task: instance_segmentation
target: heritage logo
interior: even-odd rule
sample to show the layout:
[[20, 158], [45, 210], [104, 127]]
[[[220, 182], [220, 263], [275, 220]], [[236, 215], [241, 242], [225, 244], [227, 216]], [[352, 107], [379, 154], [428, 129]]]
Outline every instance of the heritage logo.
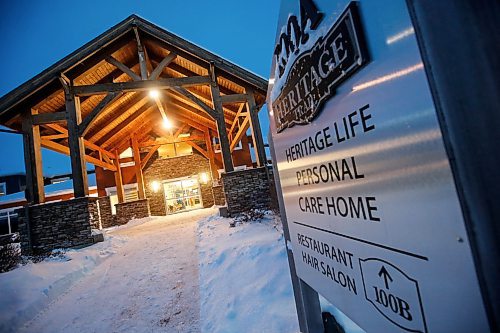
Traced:
[[[272, 105], [278, 133], [296, 124], [308, 124], [321, 110], [328, 98], [334, 95], [337, 86], [367, 62], [367, 57], [363, 42], [356, 2], [351, 2], [347, 8], [325, 36], [320, 37], [310, 49], [299, 55], [291, 66], [279, 96], [272, 101]], [[278, 59], [279, 78], [284, 73], [283, 62], [286, 66], [286, 59]], [[295, 16], [290, 16], [288, 25], [296, 21]], [[298, 35], [307, 35], [302, 30]], [[284, 46], [288, 46], [285, 42]]]

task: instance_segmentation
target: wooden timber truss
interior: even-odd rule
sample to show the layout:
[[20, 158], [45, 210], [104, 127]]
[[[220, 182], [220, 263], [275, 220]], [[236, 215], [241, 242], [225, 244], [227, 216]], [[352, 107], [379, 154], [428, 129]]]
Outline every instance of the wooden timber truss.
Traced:
[[[258, 167], [267, 163], [258, 115], [259, 110], [265, 102], [267, 81], [137, 16], [132, 15], [46, 70], [0, 99], [0, 124], [23, 133], [27, 184], [27, 201], [33, 203], [44, 202], [41, 147], [71, 156], [74, 197], [88, 196], [88, 187], [86, 167], [87, 162], [114, 172], [119, 200], [124, 201], [119, 155], [128, 148], [132, 148], [140, 199], [145, 198], [142, 169], [162, 144], [186, 142], [210, 161], [213, 177], [218, 177], [217, 169], [223, 167], [226, 172], [233, 172], [232, 152], [250, 129]], [[166, 113], [177, 124], [171, 132], [161, 128], [161, 116]], [[213, 137], [218, 137], [221, 154], [216, 154], [212, 145]], [[147, 94], [152, 89], [159, 91], [160, 97], [153, 99]]]

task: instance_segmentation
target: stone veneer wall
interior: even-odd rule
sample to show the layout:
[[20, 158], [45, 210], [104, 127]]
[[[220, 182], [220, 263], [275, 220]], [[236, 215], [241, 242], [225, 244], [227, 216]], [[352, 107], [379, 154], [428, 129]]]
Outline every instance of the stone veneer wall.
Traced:
[[[163, 185], [157, 193], [152, 192], [150, 185], [153, 181], [157, 181], [161, 182], [165, 180], [192, 176], [197, 178], [200, 173], [205, 172], [210, 175], [210, 168], [209, 161], [204, 157], [196, 152], [191, 155], [169, 158], [159, 158], [157, 154], [149, 161], [147, 166], [143, 171], [145, 181], [146, 193], [146, 197], [149, 198], [149, 202], [152, 215], [166, 215], [166, 211]], [[212, 189], [212, 182], [210, 181], [206, 184], [200, 184], [203, 207], [210, 207], [214, 205], [214, 195]]]
[[213, 186], [212, 188], [214, 199], [214, 204], [217, 205], [222, 206], [226, 204], [224, 190], [222, 185], [218, 185], [220, 186]]
[[[57, 248], [66, 248], [93, 244], [93, 238], [91, 234], [91, 226], [99, 223], [98, 219], [96, 198], [87, 197], [85, 198], [78, 198], [69, 200], [29, 206], [17, 210], [22, 254], [38, 254], [45, 253]], [[31, 249], [30, 246], [30, 237], [31, 239]]]
[[122, 225], [127, 223], [131, 220], [135, 218], [142, 218], [151, 216], [149, 204], [148, 199], [140, 199], [138, 200], [115, 204], [116, 210], [116, 215], [115, 217], [116, 221], [116, 225]]
[[97, 201], [99, 205], [99, 211], [101, 220], [101, 224], [102, 228], [106, 228], [111, 227], [117, 225], [115, 222], [114, 216], [112, 214], [111, 204], [109, 196], [102, 196], [104, 197], [99, 197], [98, 196]]
[[270, 184], [265, 167], [261, 167], [222, 174], [222, 178], [229, 216], [233, 216], [239, 213], [253, 209], [269, 209], [271, 201], [270, 190]]

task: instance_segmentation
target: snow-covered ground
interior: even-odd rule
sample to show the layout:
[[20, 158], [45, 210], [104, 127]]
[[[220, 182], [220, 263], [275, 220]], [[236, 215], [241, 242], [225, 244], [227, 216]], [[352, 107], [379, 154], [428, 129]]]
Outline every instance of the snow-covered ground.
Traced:
[[212, 216], [200, 222], [198, 229], [200, 264], [201, 332], [207, 333], [216, 332], [244, 332], [248, 333], [299, 332], [298, 325], [285, 247], [280, 224], [273, 215], [267, 214], [260, 222], [242, 223], [233, 228], [229, 228], [229, 219]]
[[259, 223], [243, 223], [229, 229], [229, 219], [217, 217], [217, 209], [205, 209], [170, 216], [136, 220], [127, 225], [106, 230], [106, 241], [84, 249], [67, 251], [64, 255], [35, 264], [30, 264], [0, 275], [2, 294], [0, 301], [0, 332], [216, 332], [297, 332], [298, 328], [293, 297], [280, 226], [272, 215], [268, 215]]

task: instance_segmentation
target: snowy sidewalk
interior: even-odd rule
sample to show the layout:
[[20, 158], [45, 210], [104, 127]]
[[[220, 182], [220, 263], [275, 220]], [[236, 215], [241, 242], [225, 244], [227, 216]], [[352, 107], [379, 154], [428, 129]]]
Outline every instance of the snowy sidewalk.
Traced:
[[157, 332], [199, 332], [199, 290], [198, 255], [196, 247], [196, 235], [197, 221], [208, 215], [213, 214], [213, 210], [200, 210], [182, 214], [158, 218], [136, 226], [121, 228], [112, 231], [112, 235], [129, 238], [126, 242], [110, 257], [58, 298], [22, 329], [21, 332]]

